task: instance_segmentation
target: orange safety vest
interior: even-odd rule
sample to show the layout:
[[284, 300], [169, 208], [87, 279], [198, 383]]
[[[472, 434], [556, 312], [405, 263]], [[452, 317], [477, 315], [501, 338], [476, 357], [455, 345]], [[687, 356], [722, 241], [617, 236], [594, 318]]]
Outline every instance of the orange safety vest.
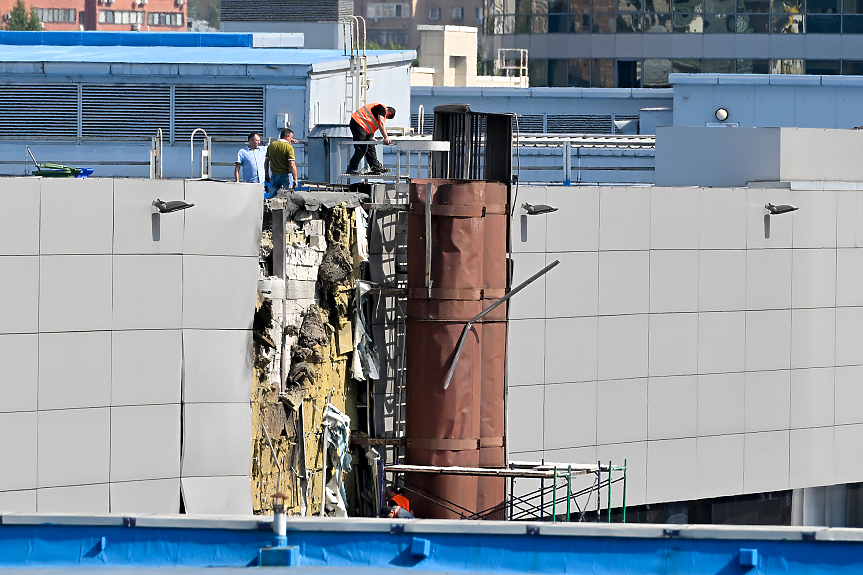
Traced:
[[372, 108], [376, 106], [383, 105], [378, 103], [371, 103], [362, 107], [352, 114], [351, 118], [357, 122], [361, 126], [370, 134], [374, 134], [380, 127], [379, 122], [372, 112]]

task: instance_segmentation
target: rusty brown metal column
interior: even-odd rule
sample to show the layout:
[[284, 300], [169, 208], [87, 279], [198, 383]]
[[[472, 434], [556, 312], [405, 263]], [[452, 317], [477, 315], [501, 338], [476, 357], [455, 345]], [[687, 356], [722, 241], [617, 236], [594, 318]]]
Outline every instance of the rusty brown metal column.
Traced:
[[[474, 325], [469, 333], [448, 389], [443, 386], [465, 323], [505, 293], [506, 185], [478, 181], [416, 180], [411, 184], [408, 247], [408, 294], [406, 348], [407, 357], [406, 404], [406, 464], [478, 467], [503, 465], [503, 400], [506, 315], [504, 306], [487, 317], [489, 321]], [[418, 517], [454, 519], [503, 502], [503, 481], [482, 482], [482, 496], [478, 495], [477, 477], [412, 474], [405, 481], [452, 507], [463, 509], [457, 514], [417, 496], [411, 500]], [[430, 270], [427, 265], [426, 228], [431, 230]], [[432, 197], [427, 198], [427, 184], [432, 183]], [[425, 218], [430, 208], [431, 222]]]

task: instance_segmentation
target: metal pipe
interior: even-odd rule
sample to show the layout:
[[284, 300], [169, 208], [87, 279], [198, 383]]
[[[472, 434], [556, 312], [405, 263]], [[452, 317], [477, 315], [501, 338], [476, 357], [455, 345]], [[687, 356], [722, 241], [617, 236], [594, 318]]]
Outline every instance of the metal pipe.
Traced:
[[623, 471], [624, 475], [623, 480], [623, 491], [622, 514], [622, 522], [626, 524], [626, 499], [627, 477], [627, 458], [624, 461], [624, 466]]
[[552, 515], [552, 522], [555, 523], [556, 521], [556, 504], [557, 472], [557, 468], [555, 465], [554, 469], [553, 486]]
[[205, 139], [208, 137], [207, 132], [202, 128], [195, 128], [192, 132], [190, 138], [190, 179], [194, 177], [194, 138], [197, 132], [203, 132]]
[[282, 470], [280, 463], [275, 451], [266, 427], [264, 422], [262, 419], [261, 423], [270, 449], [273, 457], [276, 463], [278, 470], [277, 489], [277, 493], [281, 493], [280, 485]]
[[[444, 389], [448, 389], [451, 380], [469, 330], [474, 323], [492, 311], [497, 307], [508, 300], [537, 279], [541, 277], [561, 262], [556, 260], [548, 265], [492, 304], [487, 308], [469, 320], [465, 325], [445, 382]], [[428, 268], [430, 268], [430, 261], [427, 261]], [[429, 284], [429, 293], [431, 288]], [[429, 252], [428, 258], [431, 257]]]
[[597, 466], [597, 509], [597, 517], [596, 521], [599, 522], [601, 521], [601, 461], [598, 461]]
[[570, 523], [570, 515], [571, 493], [571, 488], [572, 466], [570, 465], [568, 466], [567, 481], [567, 500], [566, 521]]
[[609, 460], [608, 473], [608, 523], [611, 523], [612, 499], [612, 495], [611, 491], [612, 487], [612, 462]]

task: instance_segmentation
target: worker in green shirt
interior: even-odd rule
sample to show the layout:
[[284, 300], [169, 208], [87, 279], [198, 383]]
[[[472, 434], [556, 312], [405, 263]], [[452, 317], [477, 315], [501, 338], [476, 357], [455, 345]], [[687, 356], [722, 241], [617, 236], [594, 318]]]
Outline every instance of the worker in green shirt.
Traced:
[[[270, 144], [267, 149], [264, 165], [265, 181], [270, 183], [270, 192], [274, 193], [281, 188], [292, 189], [296, 186], [297, 174], [294, 149], [290, 142], [298, 142], [292, 138], [293, 132], [289, 127], [281, 130], [280, 139]], [[270, 168], [272, 172], [272, 179], [270, 175]]]

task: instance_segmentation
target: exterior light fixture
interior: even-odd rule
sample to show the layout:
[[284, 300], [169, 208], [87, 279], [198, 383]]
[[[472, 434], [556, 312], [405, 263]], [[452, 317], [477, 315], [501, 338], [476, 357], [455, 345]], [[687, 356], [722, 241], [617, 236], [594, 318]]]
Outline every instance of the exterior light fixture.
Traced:
[[789, 205], [785, 204], [775, 205], [769, 203], [765, 205], [766, 214], [773, 215], [778, 215], [798, 210], [799, 209], [797, 206]]
[[729, 116], [729, 114], [727, 110], [723, 108], [720, 108], [715, 111], [715, 116], [718, 121], [722, 122], [726, 121]]
[[169, 201], [167, 202], [157, 199], [152, 203], [153, 209], [153, 213], [170, 213], [187, 209], [194, 206], [195, 204], [182, 201]]
[[558, 208], [548, 205], [533, 205], [525, 203], [522, 207], [524, 208], [526, 215], [538, 215], [545, 214], [557, 211]]

